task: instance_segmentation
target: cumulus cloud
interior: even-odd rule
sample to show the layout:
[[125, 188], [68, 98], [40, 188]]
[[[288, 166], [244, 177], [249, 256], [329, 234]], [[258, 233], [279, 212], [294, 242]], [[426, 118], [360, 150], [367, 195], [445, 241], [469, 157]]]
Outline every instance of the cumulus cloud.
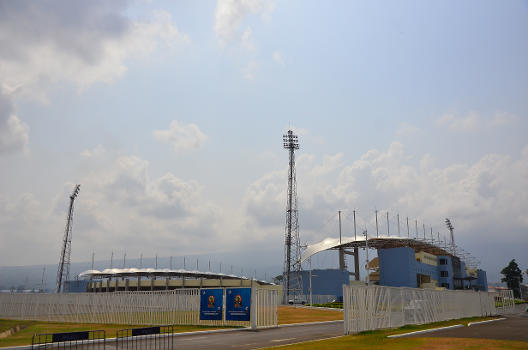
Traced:
[[169, 129], [163, 130], [155, 130], [153, 133], [154, 138], [159, 141], [170, 145], [175, 152], [182, 152], [197, 149], [203, 147], [207, 139], [207, 137], [196, 124], [186, 124], [173, 120], [170, 124]]
[[260, 13], [264, 16], [268, 16], [274, 10], [274, 2], [263, 0], [218, 0], [215, 13], [215, 30], [218, 41], [221, 46], [225, 45], [230, 41], [234, 39], [239, 28], [243, 20], [247, 15]]
[[29, 127], [19, 119], [15, 112], [14, 107], [10, 98], [7, 94], [3, 93], [0, 88], [0, 154], [7, 154], [25, 150], [27, 148], [29, 137]]
[[252, 31], [251, 27], [249, 27], [242, 33], [241, 40], [241, 46], [247, 50], [250, 51], [254, 51], [255, 49], [255, 45], [253, 40]]
[[280, 65], [284, 65], [284, 60], [281, 53], [277, 51], [274, 51], [272, 55], [272, 58], [274, 62]]
[[480, 115], [475, 112], [471, 112], [466, 115], [459, 116], [455, 114], [444, 114], [436, 120], [436, 125], [456, 132], [473, 132], [498, 127], [506, 126], [514, 124], [519, 121], [519, 117], [510, 113], [502, 112], [498, 112], [488, 117]]
[[92, 1], [88, 2], [68, 1], [41, 1], [37, 2], [21, 0], [5, 2], [0, 17], [0, 46], [4, 48], [0, 57], [0, 74], [4, 88], [34, 97], [45, 98], [44, 89], [57, 82], [71, 82], [82, 88], [97, 82], [110, 82], [123, 74], [126, 70], [125, 60], [130, 56], [150, 52], [160, 45], [170, 45], [189, 41], [188, 37], [179, 31], [167, 12], [155, 12], [150, 20], [141, 22], [132, 20], [124, 14], [127, 6], [127, 1]]
[[99, 82], [108, 83], [123, 75], [127, 69], [127, 58], [143, 56], [160, 47], [173, 47], [190, 42], [188, 36], [180, 31], [174, 23], [169, 13], [155, 10], [149, 19], [141, 21], [134, 20], [124, 15], [129, 1], [69, 1], [65, 0], [53, 1], [33, 1], [22, 0], [2, 2], [0, 16], [0, 87], [0, 153], [7, 153], [26, 148], [29, 137], [28, 127], [16, 114], [13, 109], [13, 101], [17, 98], [29, 98], [47, 102], [47, 91], [57, 83], [68, 83], [82, 89]]
[[[432, 156], [426, 154], [420, 159], [414, 160], [407, 155], [402, 144], [395, 142], [385, 151], [371, 150], [349, 165], [343, 161], [343, 155], [327, 156], [320, 160], [313, 155], [303, 154], [298, 157], [297, 173], [302, 241], [314, 242], [336, 233], [322, 230], [321, 225], [338, 210], [348, 210], [357, 209], [358, 226], [375, 233], [374, 210], [389, 211], [393, 234], [396, 226], [396, 212], [400, 213], [402, 219], [409, 216], [412, 222], [417, 219], [421, 228], [423, 223], [444, 234], [443, 218], [449, 217], [456, 221], [460, 241], [467, 243], [475, 239], [487, 239], [490, 243], [507, 241], [513, 244], [523, 244], [528, 226], [524, 210], [528, 205], [528, 192], [525, 188], [528, 175], [528, 147], [525, 147], [520, 158], [514, 159], [507, 155], [487, 154], [475, 163], [453, 164], [443, 168], [436, 167]], [[253, 183], [248, 190], [244, 203], [247, 215], [260, 225], [271, 230], [280, 230], [283, 223], [286, 193], [286, 168], [266, 175]]]
[[400, 137], [408, 137], [414, 135], [420, 131], [420, 130], [417, 126], [407, 123], [404, 122], [399, 125], [396, 131], [396, 135]]
[[244, 67], [241, 70], [243, 78], [250, 81], [254, 80], [256, 71], [257, 71], [258, 66], [256, 62], [252, 61], [251, 61]]
[[465, 116], [457, 116], [453, 114], [447, 114], [443, 115], [436, 121], [438, 126], [445, 127], [451, 130], [456, 131], [476, 131], [479, 127], [480, 121], [480, 117], [476, 113], [472, 112]]

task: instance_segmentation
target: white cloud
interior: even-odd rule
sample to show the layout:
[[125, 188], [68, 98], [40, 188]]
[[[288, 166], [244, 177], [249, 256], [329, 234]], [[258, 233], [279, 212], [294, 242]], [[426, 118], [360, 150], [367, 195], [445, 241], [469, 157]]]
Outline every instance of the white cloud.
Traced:
[[215, 13], [215, 30], [218, 41], [221, 46], [225, 45], [230, 41], [234, 39], [239, 28], [243, 20], [247, 15], [260, 13], [264, 16], [268, 16], [274, 9], [274, 1], [258, 0], [218, 0]]
[[12, 102], [9, 95], [3, 93], [0, 88], [0, 154], [4, 154], [13, 153], [26, 150], [29, 142], [29, 127], [19, 119], [15, 112]]
[[[525, 233], [528, 229], [524, 208], [528, 207], [528, 192], [526, 185], [528, 174], [528, 146], [524, 149], [521, 157], [516, 160], [506, 155], [488, 154], [475, 163], [463, 164], [453, 164], [444, 168], [436, 167], [432, 156], [427, 154], [415, 162], [407, 156], [402, 144], [395, 142], [386, 151], [370, 150], [359, 159], [348, 165], [343, 161], [343, 155], [327, 156], [320, 160], [310, 154], [303, 154], [297, 157], [297, 174], [302, 241], [315, 242], [335, 233], [321, 230], [321, 225], [338, 210], [358, 209], [358, 223], [362, 229], [366, 226], [369, 232], [375, 232], [373, 211], [376, 207], [382, 211], [390, 211], [393, 230], [396, 226], [395, 217], [398, 211], [402, 219], [409, 215], [413, 223], [416, 217], [420, 227], [424, 221], [427, 227], [432, 226], [435, 232], [445, 233], [443, 219], [448, 216], [457, 222], [458, 242], [470, 242], [476, 239], [485, 239], [491, 244], [508, 241], [512, 245], [526, 243]], [[252, 184], [247, 193], [245, 200], [246, 213], [262, 227], [268, 227], [269, 231], [280, 230], [284, 222], [286, 190], [286, 169], [267, 174]], [[384, 221], [382, 231], [386, 232]]]
[[89, 158], [94, 157], [98, 157], [102, 155], [106, 152], [106, 149], [101, 145], [99, 145], [94, 148], [95, 149], [89, 150], [85, 150], [81, 152], [81, 156]]
[[399, 137], [409, 137], [414, 135], [418, 133], [421, 129], [416, 126], [405, 122], [399, 125], [396, 131], [396, 135]]
[[280, 52], [276, 51], [274, 51], [272, 55], [272, 58], [274, 62], [280, 65], [284, 65], [284, 60]]
[[173, 120], [170, 125], [169, 129], [165, 130], [157, 130], [153, 132], [154, 138], [161, 142], [171, 145], [175, 152], [181, 152], [201, 148], [205, 144], [207, 137], [199, 128], [196, 124], [186, 124]]
[[454, 114], [445, 114], [436, 120], [436, 125], [456, 132], [474, 132], [498, 127], [502, 127], [512, 125], [516, 123], [520, 120], [518, 116], [504, 112], [498, 112], [493, 115], [488, 117], [479, 115], [475, 112], [471, 112], [464, 116], [458, 116]]
[[491, 119], [489, 122], [489, 126], [492, 127], [498, 127], [502, 126], [511, 125], [517, 123], [520, 119], [519, 117], [513, 114], [502, 112], [498, 113], [496, 113]]
[[253, 40], [252, 31], [251, 27], [249, 27], [242, 33], [241, 40], [241, 46], [247, 50], [250, 51], [254, 51], [255, 49], [255, 45]]
[[481, 123], [480, 118], [476, 113], [472, 112], [465, 116], [459, 117], [453, 114], [446, 114], [437, 119], [437, 126], [445, 127], [453, 131], [475, 131], [479, 128]]
[[125, 16], [127, 2], [119, 1], [89, 1], [85, 2], [71, 1], [36, 2], [21, 0], [3, 3], [0, 15], [0, 73], [2, 79], [0, 83], [1, 96], [3, 107], [0, 107], [0, 149], [2, 153], [25, 148], [28, 143], [29, 134], [27, 125], [21, 121], [11, 107], [8, 115], [4, 106], [13, 106], [13, 99], [22, 97], [46, 101], [48, 90], [58, 83], [69, 83], [82, 89], [99, 82], [109, 83], [123, 75], [127, 71], [126, 60], [132, 57], [144, 56], [159, 48], [166, 47], [174, 47], [190, 41], [187, 35], [179, 31], [168, 12], [154, 11], [150, 19], [143, 21], [133, 20]]
[[45, 99], [45, 91], [51, 84], [59, 82], [72, 82], [80, 88], [99, 82], [108, 83], [124, 74], [127, 70], [125, 60], [131, 56], [146, 54], [161, 46], [173, 46], [180, 43], [190, 42], [188, 36], [180, 32], [167, 12], [159, 11], [154, 12], [151, 19], [144, 21], [134, 21], [123, 15], [124, 7], [121, 2], [83, 2], [57, 1], [48, 7], [48, 3], [17, 1], [7, 3], [7, 8], [0, 24], [0, 41], [5, 49], [0, 56], [0, 74], [4, 88], [25, 95]]
[[247, 80], [254, 80], [256, 71], [258, 66], [257, 66], [256, 62], [251, 61], [251, 62], [248, 63], [247, 66], [243, 67], [241, 71], [242, 73], [243, 78]]

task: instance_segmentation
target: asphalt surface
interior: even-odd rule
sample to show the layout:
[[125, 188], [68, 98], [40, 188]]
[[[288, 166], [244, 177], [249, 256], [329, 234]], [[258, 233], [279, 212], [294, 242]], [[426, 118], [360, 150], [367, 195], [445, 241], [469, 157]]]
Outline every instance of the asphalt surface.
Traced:
[[[314, 340], [329, 338], [343, 335], [343, 321], [314, 324], [297, 325], [275, 328], [263, 329], [255, 331], [245, 330], [204, 334], [191, 334], [172, 337], [168, 344], [166, 339], [160, 339], [157, 348], [185, 350], [193, 350], [206, 349], [211, 350], [242, 349], [247, 350], [295, 343]], [[128, 344], [130, 349], [145, 349], [153, 348], [153, 340], [144, 340], [134, 344]], [[106, 349], [116, 349], [116, 345], [113, 341], [106, 344]]]
[[429, 333], [413, 335], [408, 337], [442, 337], [465, 338], [477, 338], [488, 339], [509, 340], [528, 341], [528, 312], [524, 312], [526, 313], [503, 316], [507, 319], [488, 323], [471, 325], [470, 327], [464, 327], [442, 330]]

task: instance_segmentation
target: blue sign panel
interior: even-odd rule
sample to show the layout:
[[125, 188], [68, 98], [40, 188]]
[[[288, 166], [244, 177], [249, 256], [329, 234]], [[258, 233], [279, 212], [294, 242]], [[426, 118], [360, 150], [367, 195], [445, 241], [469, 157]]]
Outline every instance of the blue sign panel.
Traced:
[[226, 320], [237, 321], [250, 321], [251, 301], [251, 288], [227, 288], [226, 291]]
[[223, 289], [201, 289], [200, 292], [201, 299], [200, 300], [200, 320], [222, 320], [223, 298]]

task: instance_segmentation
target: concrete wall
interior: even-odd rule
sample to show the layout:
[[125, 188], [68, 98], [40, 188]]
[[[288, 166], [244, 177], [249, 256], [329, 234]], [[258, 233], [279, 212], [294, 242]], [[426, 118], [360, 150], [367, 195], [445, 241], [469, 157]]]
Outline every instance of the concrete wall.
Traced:
[[486, 271], [479, 269], [477, 271], [477, 276], [476, 285], [479, 290], [484, 291], [488, 291], [488, 288]]
[[[438, 273], [439, 277], [438, 281], [439, 283], [439, 287], [442, 287], [443, 284], [447, 284], [447, 289], [452, 289], [454, 288], [453, 281], [453, 271], [452, 260], [450, 256], [438, 256]], [[443, 271], [447, 272], [448, 277], [441, 277], [441, 272]], [[440, 264], [441, 259], [445, 259], [447, 262], [447, 264]]]
[[380, 268], [380, 285], [399, 287], [417, 287], [416, 272], [416, 267], [415, 252], [413, 248], [405, 247], [398, 247], [400, 248], [383, 249], [379, 249], [378, 253]]

